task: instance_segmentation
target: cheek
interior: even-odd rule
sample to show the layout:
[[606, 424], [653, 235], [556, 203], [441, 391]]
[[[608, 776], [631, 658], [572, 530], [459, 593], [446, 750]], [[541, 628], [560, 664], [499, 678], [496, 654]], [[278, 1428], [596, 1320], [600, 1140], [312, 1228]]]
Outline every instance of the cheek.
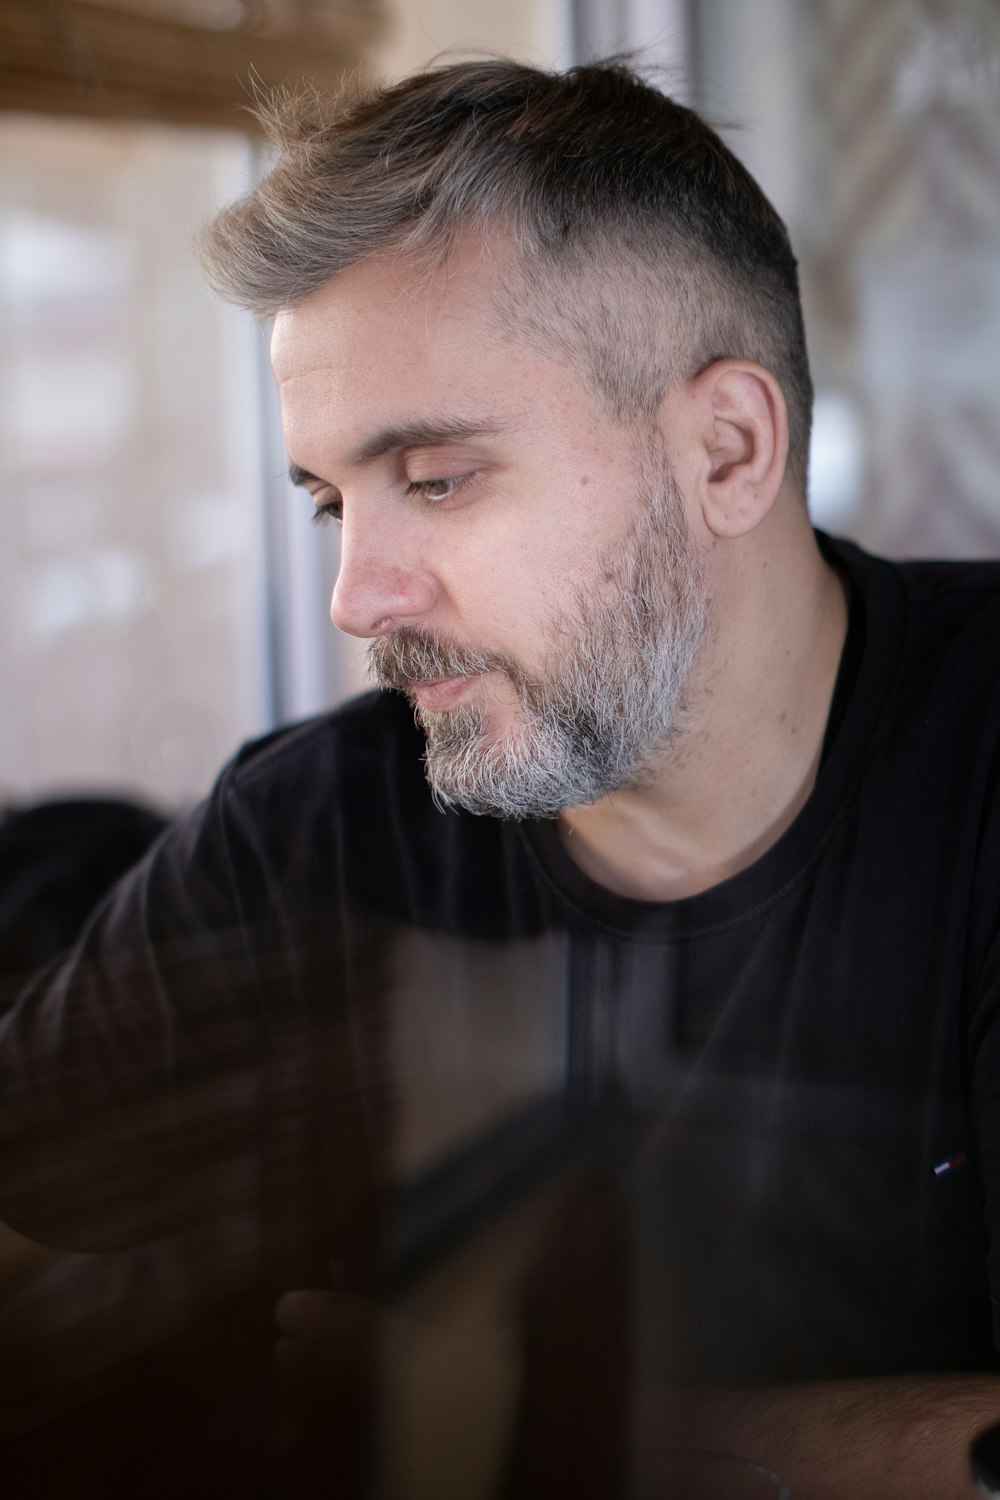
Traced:
[[461, 600], [462, 609], [486, 618], [493, 612], [498, 621], [520, 618], [550, 585], [553, 572], [550, 555], [543, 552], [538, 538], [514, 524], [499, 522], [482, 526], [466, 535], [451, 534], [441, 552], [441, 572], [453, 597]]
[[606, 535], [614, 520], [614, 507], [598, 494], [598, 485], [588, 479], [576, 495], [533, 486], [489, 513], [485, 507], [470, 511], [461, 524], [451, 524], [439, 554], [439, 577], [462, 618], [466, 634], [514, 654], [529, 671], [544, 655], [550, 623], [574, 608], [580, 587], [601, 592], [604, 559], [614, 552], [614, 539]]

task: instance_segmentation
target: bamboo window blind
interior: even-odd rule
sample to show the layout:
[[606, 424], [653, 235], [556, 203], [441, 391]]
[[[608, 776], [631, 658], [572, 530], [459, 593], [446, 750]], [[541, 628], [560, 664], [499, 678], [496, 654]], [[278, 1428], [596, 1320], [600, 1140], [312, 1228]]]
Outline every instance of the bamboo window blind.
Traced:
[[359, 68], [384, 32], [385, 14], [381, 0], [0, 0], [0, 108], [97, 117], [143, 119], [254, 130], [255, 122], [247, 107], [255, 90], [307, 78], [324, 88], [335, 88], [345, 71]]

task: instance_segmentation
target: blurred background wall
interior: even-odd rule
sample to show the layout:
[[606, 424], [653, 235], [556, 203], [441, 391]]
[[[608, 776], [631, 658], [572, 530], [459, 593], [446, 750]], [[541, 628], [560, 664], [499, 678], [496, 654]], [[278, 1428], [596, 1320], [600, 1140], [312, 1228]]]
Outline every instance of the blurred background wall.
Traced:
[[287, 486], [260, 330], [210, 298], [193, 271], [190, 237], [215, 207], [243, 190], [266, 163], [243, 106], [253, 77], [266, 84], [307, 74], [332, 84], [345, 66], [398, 77], [447, 50], [496, 51], [555, 66], [627, 48], [657, 67], [663, 86], [708, 114], [784, 214], [799, 253], [818, 400], [810, 493], [816, 523], [894, 555], [1000, 554], [1000, 9], [995, 0], [552, 0], [260, 0], [0, 0], [0, 806], [82, 789], [134, 793], [170, 809], [199, 797], [240, 739], [332, 703], [361, 684], [357, 644], [336, 637], [325, 616], [336, 542], [308, 527], [308, 501]]

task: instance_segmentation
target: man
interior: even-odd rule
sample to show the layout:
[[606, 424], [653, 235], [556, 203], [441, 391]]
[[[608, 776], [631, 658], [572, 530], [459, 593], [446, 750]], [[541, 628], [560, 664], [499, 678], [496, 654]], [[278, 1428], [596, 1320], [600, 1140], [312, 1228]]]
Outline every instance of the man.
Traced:
[[[567, 1157], [596, 1190], [541, 1234], [522, 1412], [523, 1452], [560, 1427], [557, 1392], [589, 1420], [634, 1424], [624, 1466], [598, 1454], [604, 1493], [628, 1493], [657, 1449], [679, 1442], [736, 1451], [784, 1472], [795, 1496], [961, 1496], [968, 1436], [1000, 1410], [990, 1308], [1000, 1277], [990, 1246], [997, 1201], [998, 708], [998, 576], [991, 568], [894, 566], [813, 534], [804, 503], [811, 394], [793, 256], [779, 217], [705, 124], [614, 65], [554, 75], [499, 61], [446, 67], [339, 106], [305, 96], [278, 113], [279, 164], [258, 188], [214, 223], [202, 251], [212, 281], [273, 324], [272, 353], [292, 474], [342, 532], [333, 621], [367, 641], [382, 694], [242, 752], [204, 808], [174, 829], [96, 920], [72, 961], [11, 1013], [6, 1037], [10, 1216], [30, 1233], [66, 1244], [66, 1200], [86, 1249], [260, 1203], [274, 1288], [321, 1286], [320, 1249], [338, 1254], [352, 1291], [370, 1291], [380, 1202], [563, 1089], [576, 1113]], [[519, 1456], [507, 1468], [512, 1493], [556, 1492], [578, 1437], [552, 1448], [544, 1485]], [[590, 1230], [602, 1254], [560, 1286]], [[301, 1302], [284, 1303], [285, 1333], [308, 1334]], [[80, 1185], [97, 1173], [107, 1186], [102, 1217]]]

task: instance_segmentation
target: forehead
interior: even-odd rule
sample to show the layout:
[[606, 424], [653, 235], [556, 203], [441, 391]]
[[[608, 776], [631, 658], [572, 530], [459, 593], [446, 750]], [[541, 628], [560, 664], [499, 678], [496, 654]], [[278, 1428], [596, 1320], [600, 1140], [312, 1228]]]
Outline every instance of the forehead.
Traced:
[[272, 363], [279, 390], [286, 447], [294, 460], [318, 475], [341, 461], [343, 454], [359, 450], [374, 430], [454, 419], [514, 431], [530, 425], [540, 438], [566, 420], [593, 422], [596, 404], [566, 365], [513, 334], [498, 312], [498, 296], [504, 288], [509, 258], [505, 248], [470, 236], [440, 265], [388, 253], [360, 262], [275, 319], [272, 341]]
[[385, 254], [370, 258], [343, 272], [294, 307], [276, 315], [271, 340], [272, 365], [279, 383], [302, 376], [322, 366], [357, 365], [384, 358], [396, 365], [413, 363], [423, 350], [456, 340], [465, 330], [469, 339], [496, 341], [496, 297], [500, 284], [501, 266], [482, 241], [465, 242], [438, 265], [412, 256]]

